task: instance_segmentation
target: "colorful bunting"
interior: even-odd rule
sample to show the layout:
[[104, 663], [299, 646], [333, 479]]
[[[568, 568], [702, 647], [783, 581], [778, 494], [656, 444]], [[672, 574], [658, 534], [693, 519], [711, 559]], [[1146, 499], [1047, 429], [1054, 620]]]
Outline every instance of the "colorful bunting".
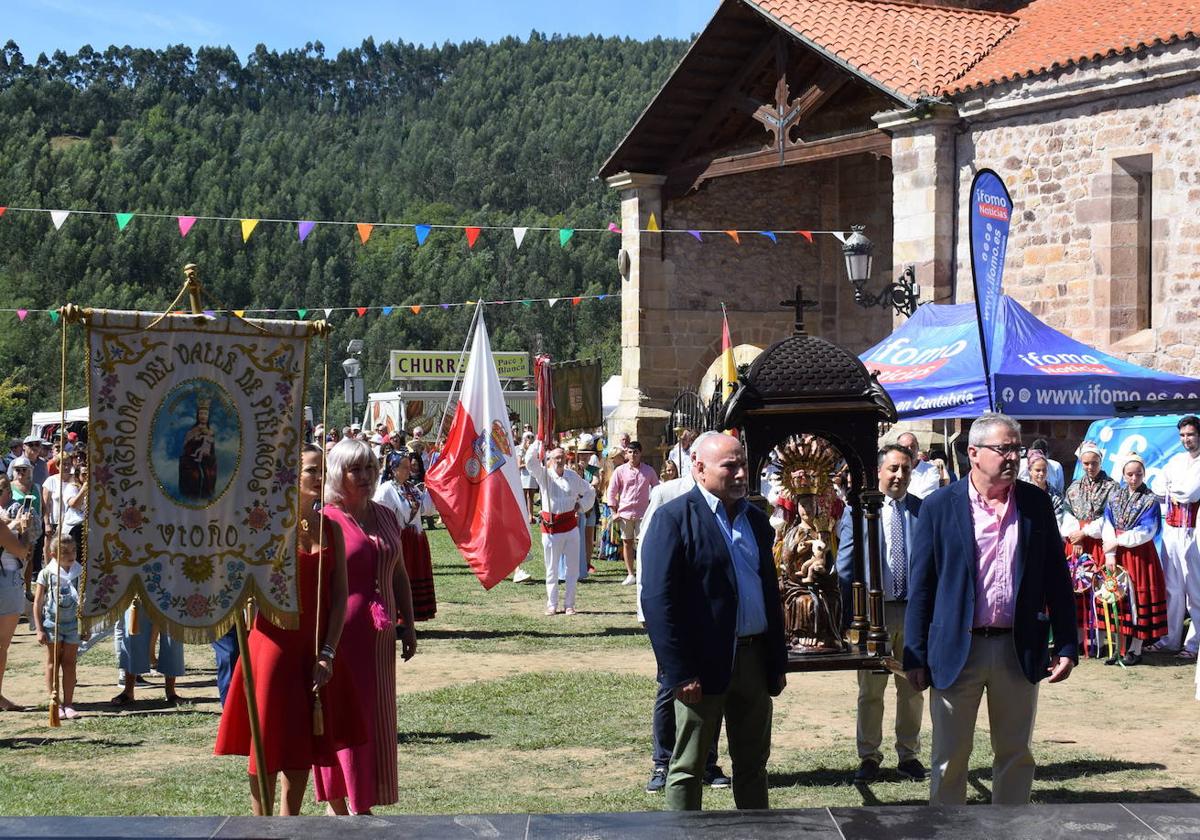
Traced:
[[613, 233], [622, 234], [623, 232], [622, 230], [617, 224], [610, 222], [608, 226], [608, 230]]
[[28, 314], [28, 309], [16, 309], [19, 321], [23, 322]]
[[450, 307], [450, 304], [446, 303], [442, 303], [438, 305], [445, 311], [448, 311]]
[[305, 320], [309, 309], [296, 309], [300, 321], [301, 320]]
[[473, 249], [479, 237], [481, 231], [481, 227], [469, 227], [464, 228], [467, 241], [469, 248]]
[[393, 312], [394, 307], [390, 306], [384, 306], [381, 310], [383, 316], [388, 316]]
[[419, 224], [414, 226], [414, 231], [418, 244], [422, 246], [425, 242], [431, 231], [431, 226], [427, 224]]
[[726, 230], [725, 233], [732, 238], [734, 242], [740, 245], [740, 236], [739, 231], [735, 230]]
[[70, 214], [70, 211], [60, 210], [51, 210], [50, 213], [54, 226], [56, 230], [60, 229], [67, 218]]
[[357, 307], [355, 310], [360, 318], [364, 316], [367, 311], [367, 307]]
[[844, 233], [835, 231], [829, 231], [844, 245], [848, 237], [848, 235]]
[[119, 231], [123, 231], [132, 219], [134, 217], [134, 213], [116, 213], [115, 216], [116, 221]]
[[324, 308], [323, 312], [324, 312], [326, 319], [329, 319], [334, 311], [333, 308]]
[[703, 241], [702, 235], [699, 230], [688, 230], [687, 232], [691, 235], [698, 241]]
[[361, 243], [365, 245], [370, 237], [373, 229], [374, 225], [366, 223], [357, 223], [356, 226]]
[[571, 298], [571, 302], [573, 306], [579, 306], [583, 297], [577, 296]]
[[805, 230], [799, 230], [795, 232], [801, 236], [805, 238], [810, 244], [813, 242], [813, 236], [811, 231]]
[[49, 315], [52, 322], [53, 323], [57, 324], [59, 320], [60, 312], [56, 309], [49, 310]]
[[520, 302], [522, 306], [526, 307], [530, 307], [533, 301], [526, 299]]
[[194, 216], [178, 216], [178, 225], [181, 237], [182, 238], [186, 237], [188, 233], [198, 218]]
[[519, 250], [520, 249], [528, 229], [527, 227], [515, 227], [512, 229], [516, 247]]
[[0, 217], [2, 217], [8, 208], [5, 206], [0, 206]]
[[247, 241], [257, 225], [260, 219], [241, 219], [240, 222], [243, 242]]
[[652, 212], [649, 217], [646, 230], [649, 232], [660, 232], [660, 228], [654, 213]]
[[202, 310], [202, 314], [207, 317], [212, 318], [216, 318], [216, 312], [210, 309]]
[[777, 237], [774, 231], [758, 231], [759, 235], [760, 235], [771, 240], [772, 242], [777, 244]]
[[413, 305], [409, 307], [410, 311], [415, 315], [420, 314], [422, 307], [419, 305]]
[[239, 318], [244, 318], [245, 314], [245, 309], [240, 309], [238, 310], [233, 310], [233, 314]]
[[548, 304], [550, 308], [553, 308], [556, 303], [557, 303], [559, 299], [557, 298], [549, 298], [548, 300]]
[[316, 223], [312, 221], [301, 221], [298, 225], [298, 237], [300, 242], [304, 242], [306, 238], [313, 229]]
[[575, 233], [574, 229], [566, 228], [561, 228], [559, 231], [559, 239], [561, 247], [565, 247]]

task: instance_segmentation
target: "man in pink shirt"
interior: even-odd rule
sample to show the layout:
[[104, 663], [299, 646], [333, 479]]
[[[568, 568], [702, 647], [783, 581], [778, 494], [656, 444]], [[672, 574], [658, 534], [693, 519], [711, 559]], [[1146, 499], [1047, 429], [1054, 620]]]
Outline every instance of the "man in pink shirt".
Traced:
[[[971, 469], [967, 477], [925, 498], [914, 534], [910, 561], [909, 600], [905, 621], [904, 668], [913, 687], [920, 691], [932, 686], [930, 705], [932, 732], [930, 804], [937, 805], [965, 804], [968, 768], [980, 700], [986, 690], [993, 753], [992, 804], [1026, 804], [1029, 800], [1036, 765], [1031, 748], [1039, 681], [1046, 677], [1051, 684], [1066, 679], [1077, 660], [1074, 597], [1050, 496], [1033, 485], [1015, 479], [1023, 450], [1018, 423], [1003, 414], [987, 413], [975, 421], [970, 429], [968, 451]], [[1054, 641], [1052, 654], [1049, 640], [1052, 627]]]
[[621, 532], [622, 554], [627, 570], [627, 576], [621, 585], [631, 585], [636, 583], [635, 569], [636, 547], [641, 522], [649, 505], [651, 488], [659, 484], [659, 477], [654, 469], [642, 461], [642, 449], [639, 442], [633, 441], [625, 445], [628, 461], [615, 470], [609, 484], [607, 503], [614, 512]]

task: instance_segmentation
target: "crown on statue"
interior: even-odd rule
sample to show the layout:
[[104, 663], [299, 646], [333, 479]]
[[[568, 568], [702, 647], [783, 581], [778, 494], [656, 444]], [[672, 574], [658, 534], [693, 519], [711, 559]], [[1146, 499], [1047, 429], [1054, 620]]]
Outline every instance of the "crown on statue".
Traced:
[[211, 410], [212, 400], [211, 396], [202, 395], [197, 397], [197, 410], [206, 410], [204, 411]]
[[780, 482], [793, 498], [805, 496], [823, 496], [832, 491], [832, 480], [841, 460], [839, 452], [823, 439], [810, 435], [802, 435], [791, 438], [780, 450]]

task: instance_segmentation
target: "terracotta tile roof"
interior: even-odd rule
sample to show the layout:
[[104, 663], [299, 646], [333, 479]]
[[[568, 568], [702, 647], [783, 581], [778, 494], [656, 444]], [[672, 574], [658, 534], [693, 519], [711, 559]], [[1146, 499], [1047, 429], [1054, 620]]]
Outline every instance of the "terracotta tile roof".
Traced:
[[830, 56], [911, 102], [922, 95], [939, 96], [990, 52], [1018, 24], [1017, 18], [1005, 14], [928, 6], [894, 0], [746, 0], [749, 4]]
[[1039, 74], [1085, 61], [1096, 60], [1200, 36], [1200, 3], [1195, 0], [1036, 0], [1027, 7], [1017, 12], [1018, 26], [984, 58], [951, 86], [953, 92]]

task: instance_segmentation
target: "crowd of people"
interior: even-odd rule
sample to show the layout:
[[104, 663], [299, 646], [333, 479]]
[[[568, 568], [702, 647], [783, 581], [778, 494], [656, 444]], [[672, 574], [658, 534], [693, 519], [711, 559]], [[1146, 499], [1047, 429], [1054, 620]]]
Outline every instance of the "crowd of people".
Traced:
[[[881, 446], [877, 467], [884, 618], [900, 668], [895, 674], [858, 673], [855, 784], [868, 785], [882, 777], [884, 698], [894, 685], [896, 770], [902, 778], [928, 783], [933, 804], [963, 803], [978, 706], [987, 694], [993, 755], [993, 803], [1027, 803], [1036, 768], [1031, 746], [1039, 683], [1065, 680], [1082, 655], [1103, 658], [1107, 665], [1137, 666], [1148, 651], [1194, 660], [1200, 607], [1200, 561], [1195, 529], [1200, 500], [1200, 419], [1188, 416], [1179, 422], [1180, 452], [1149, 482], [1142, 457], [1130, 451], [1111, 458], [1116, 478], [1105, 473], [1101, 448], [1086, 440], [1077, 451], [1082, 476], [1068, 484], [1045, 439], [1025, 447], [1016, 420], [991, 413], [974, 422], [967, 439], [967, 467], [956, 480], [944, 451], [921, 451], [916, 435], [907, 431]], [[668, 808], [701, 808], [703, 786], [732, 786], [737, 808], [767, 808], [772, 699], [785, 689], [787, 657], [772, 518], [748, 502], [747, 458], [737, 438], [723, 433], [681, 434], [658, 472], [649, 466], [637, 441], [582, 434], [549, 449], [527, 429], [513, 428], [522, 483], [541, 537], [547, 616], [577, 614], [577, 585], [601, 559], [622, 564], [658, 663], [658, 695], [651, 713], [652, 769], [647, 792], [665, 791]], [[318, 427], [302, 454], [297, 562], [301, 609], [299, 627], [284, 630], [257, 615], [249, 632], [269, 794], [283, 774], [280, 814], [299, 814], [309, 784], [331, 814], [366, 813], [397, 800], [396, 661], [416, 654], [416, 624], [438, 613], [427, 527], [437, 520], [422, 480], [438, 456], [419, 427], [409, 435], [351, 427], [327, 434]], [[86, 447], [74, 438], [59, 451], [32, 437], [13, 443], [0, 486], [0, 690], [9, 642], [22, 619], [46, 649], [46, 691], [61, 686], [62, 716], [73, 720], [77, 657], [100, 640], [82, 637], [76, 615], [80, 577], [79, 533], [87, 512]], [[121, 690], [110, 703], [126, 706], [151, 669], [163, 677], [167, 702], [177, 704], [176, 681], [184, 672], [183, 645], [131, 610], [112, 628]], [[215, 752], [249, 756], [251, 808], [266, 812], [257, 780], [241, 666], [229, 637], [216, 644], [222, 714]], [[835, 545], [838, 575], [849, 584], [854, 535], [849, 505], [840, 506]], [[777, 516], [789, 505], [770, 462], [762, 478]], [[931, 768], [918, 759], [927, 697], [932, 734]], [[733, 767], [729, 778], [716, 760], [722, 725]], [[830, 478], [843, 500], [849, 491], [843, 464]], [[0, 712], [23, 709], [0, 692]], [[733, 658], [710, 656], [714, 649], [733, 650]]]

